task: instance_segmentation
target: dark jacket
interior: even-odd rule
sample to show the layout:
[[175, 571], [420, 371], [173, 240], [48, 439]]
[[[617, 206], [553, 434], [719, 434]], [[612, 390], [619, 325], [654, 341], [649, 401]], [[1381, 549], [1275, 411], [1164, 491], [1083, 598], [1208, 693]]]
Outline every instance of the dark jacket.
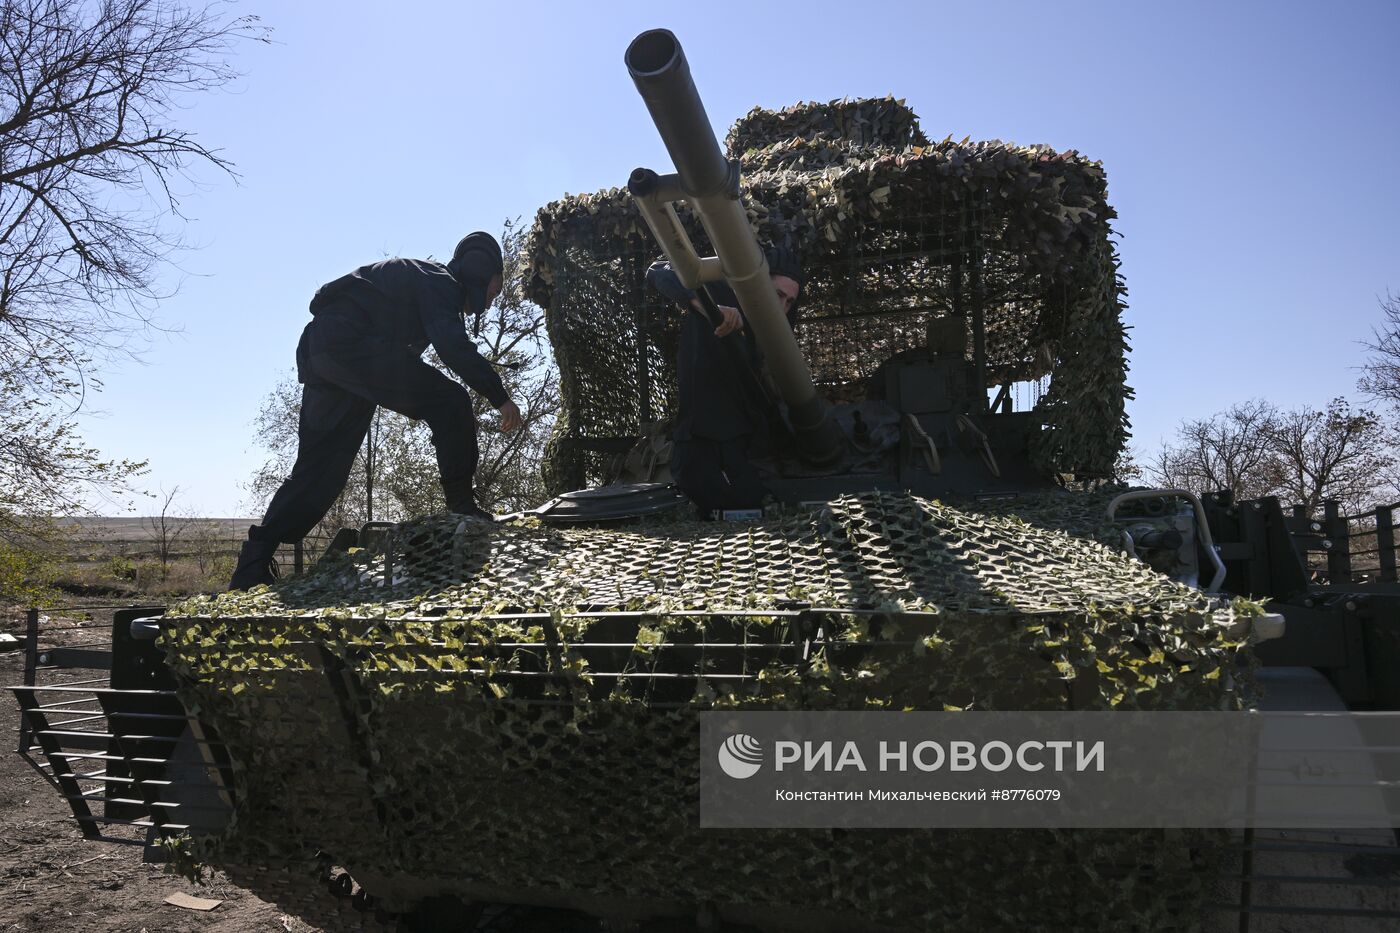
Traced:
[[509, 398], [498, 374], [467, 337], [462, 313], [468, 292], [444, 265], [429, 261], [395, 258], [364, 266], [321, 287], [309, 305], [319, 327], [339, 340], [382, 343], [390, 353], [395, 347], [417, 358], [431, 344], [444, 364], [467, 385], [499, 409]]
[[[678, 442], [699, 439], [722, 441], [759, 434], [766, 431], [765, 402], [755, 375], [761, 364], [761, 357], [747, 332], [736, 332], [722, 339], [714, 336], [714, 326], [701, 314], [689, 309], [683, 316], [679, 340], [679, 357], [677, 365], [678, 410], [673, 436]], [[686, 309], [696, 293], [683, 285], [668, 263], [663, 261], [652, 265], [647, 272], [647, 284]], [[736, 307], [743, 313], [733, 292], [725, 282], [717, 282], [704, 286], [717, 305]]]

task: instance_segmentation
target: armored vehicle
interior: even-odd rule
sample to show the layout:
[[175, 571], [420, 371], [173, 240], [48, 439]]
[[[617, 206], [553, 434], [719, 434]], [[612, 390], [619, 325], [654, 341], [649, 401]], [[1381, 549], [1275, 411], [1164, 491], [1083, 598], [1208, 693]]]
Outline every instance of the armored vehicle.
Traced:
[[[97, 733], [53, 728], [35, 687], [16, 690], [77, 818], [94, 838], [127, 824], [158, 839], [179, 868], [215, 867], [312, 922], [336, 929], [596, 928], [665, 930], [1200, 929], [1240, 902], [1251, 846], [1222, 831], [701, 831], [696, 816], [698, 714], [712, 709], [1241, 710], [1255, 701], [1258, 663], [1250, 645], [1280, 634], [1280, 617], [1246, 596], [1270, 597], [1269, 568], [1295, 568], [1299, 598], [1313, 589], [1290, 529], [1178, 491], [1105, 487], [1127, 435], [1123, 296], [1102, 167], [1072, 151], [925, 138], [913, 113], [897, 99], [843, 101], [747, 114], [718, 148], [676, 37], [661, 29], [637, 37], [626, 62], [675, 163], [676, 173], [634, 172], [628, 187], [564, 199], [539, 211], [530, 245], [529, 295], [545, 308], [565, 402], [545, 467], [558, 498], [499, 525], [447, 514], [391, 527], [280, 585], [120, 615], [111, 689], [84, 688], [106, 715]], [[663, 250], [688, 285], [726, 278], [744, 303], [774, 396], [773, 444], [754, 453], [780, 503], [748, 521], [697, 522], [666, 479], [678, 315], [643, 286], [646, 268]], [[780, 326], [758, 242], [782, 243], [801, 254], [808, 277], [796, 331]], [[496, 904], [556, 910], [511, 922]], [[1207, 505], [1231, 538], [1217, 549]]]

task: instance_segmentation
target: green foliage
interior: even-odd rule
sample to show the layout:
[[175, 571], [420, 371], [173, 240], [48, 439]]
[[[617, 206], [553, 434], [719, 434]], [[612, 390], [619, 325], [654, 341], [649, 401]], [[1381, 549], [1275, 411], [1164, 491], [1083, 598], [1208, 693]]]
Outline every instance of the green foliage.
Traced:
[[200, 567], [201, 571], [209, 580], [214, 582], [216, 588], [222, 588], [222, 583], [230, 578], [237, 562], [237, 554], [226, 553], [213, 556], [205, 567]]
[[19, 541], [0, 539], [0, 603], [42, 605], [51, 601], [54, 595], [51, 586], [56, 570], [55, 561], [43, 542], [30, 541], [28, 547]]
[[144, 470], [145, 463], [106, 459], [81, 440], [72, 414], [85, 390], [81, 384], [66, 377], [54, 367], [46, 374], [47, 392], [42, 394], [29, 385], [41, 363], [22, 370], [8, 370], [0, 359], [0, 538], [35, 533], [35, 518], [81, 511], [83, 493], [93, 490], [121, 491]]
[[116, 580], [129, 581], [135, 582], [137, 575], [137, 563], [125, 555], [116, 554], [111, 556], [108, 560], [105, 568], [108, 575]]
[[207, 838], [193, 837], [187, 834], [176, 836], [163, 836], [158, 839], [158, 846], [163, 852], [166, 870], [170, 873], [184, 878], [193, 884], [202, 885], [207, 881], [211, 873], [202, 858], [207, 858], [210, 849]]
[[121, 493], [144, 469], [144, 464], [104, 458], [80, 439], [67, 397], [43, 394], [29, 385], [37, 367], [51, 392], [60, 389], [70, 397], [81, 389], [51, 363], [36, 364], [25, 370], [5, 370], [0, 359], [0, 598], [21, 602], [42, 602], [51, 597], [63, 537], [52, 516], [85, 511], [83, 496], [87, 493]]

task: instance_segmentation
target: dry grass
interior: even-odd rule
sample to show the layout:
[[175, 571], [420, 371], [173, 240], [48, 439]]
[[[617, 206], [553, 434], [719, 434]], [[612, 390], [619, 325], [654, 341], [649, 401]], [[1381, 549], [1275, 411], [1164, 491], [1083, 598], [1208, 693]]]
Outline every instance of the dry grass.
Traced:
[[174, 597], [202, 593], [220, 592], [225, 588], [233, 567], [235, 555], [230, 552], [205, 561], [203, 565], [192, 559], [174, 559], [164, 566], [154, 558], [133, 559], [117, 556], [104, 561], [69, 562], [61, 565], [53, 582], [54, 589], [70, 595], [123, 597], [136, 596]]

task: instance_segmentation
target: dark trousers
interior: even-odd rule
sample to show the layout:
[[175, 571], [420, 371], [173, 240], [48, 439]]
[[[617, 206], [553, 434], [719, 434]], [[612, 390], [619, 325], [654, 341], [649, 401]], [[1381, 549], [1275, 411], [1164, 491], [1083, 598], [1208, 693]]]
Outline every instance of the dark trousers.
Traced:
[[769, 491], [748, 459], [748, 437], [740, 437], [722, 441], [696, 437], [685, 440], [676, 440], [673, 445], [671, 471], [676, 485], [704, 512], [727, 509], [759, 508]]
[[297, 351], [298, 371], [304, 387], [298, 431], [298, 453], [292, 472], [275, 493], [264, 516], [259, 537], [265, 541], [294, 542], [306, 536], [324, 516], [344, 488], [378, 405], [429, 424], [448, 509], [465, 512], [475, 508], [472, 479], [478, 463], [477, 425], [467, 389], [404, 349], [396, 348], [337, 326], [333, 317], [317, 318], [307, 327]]

